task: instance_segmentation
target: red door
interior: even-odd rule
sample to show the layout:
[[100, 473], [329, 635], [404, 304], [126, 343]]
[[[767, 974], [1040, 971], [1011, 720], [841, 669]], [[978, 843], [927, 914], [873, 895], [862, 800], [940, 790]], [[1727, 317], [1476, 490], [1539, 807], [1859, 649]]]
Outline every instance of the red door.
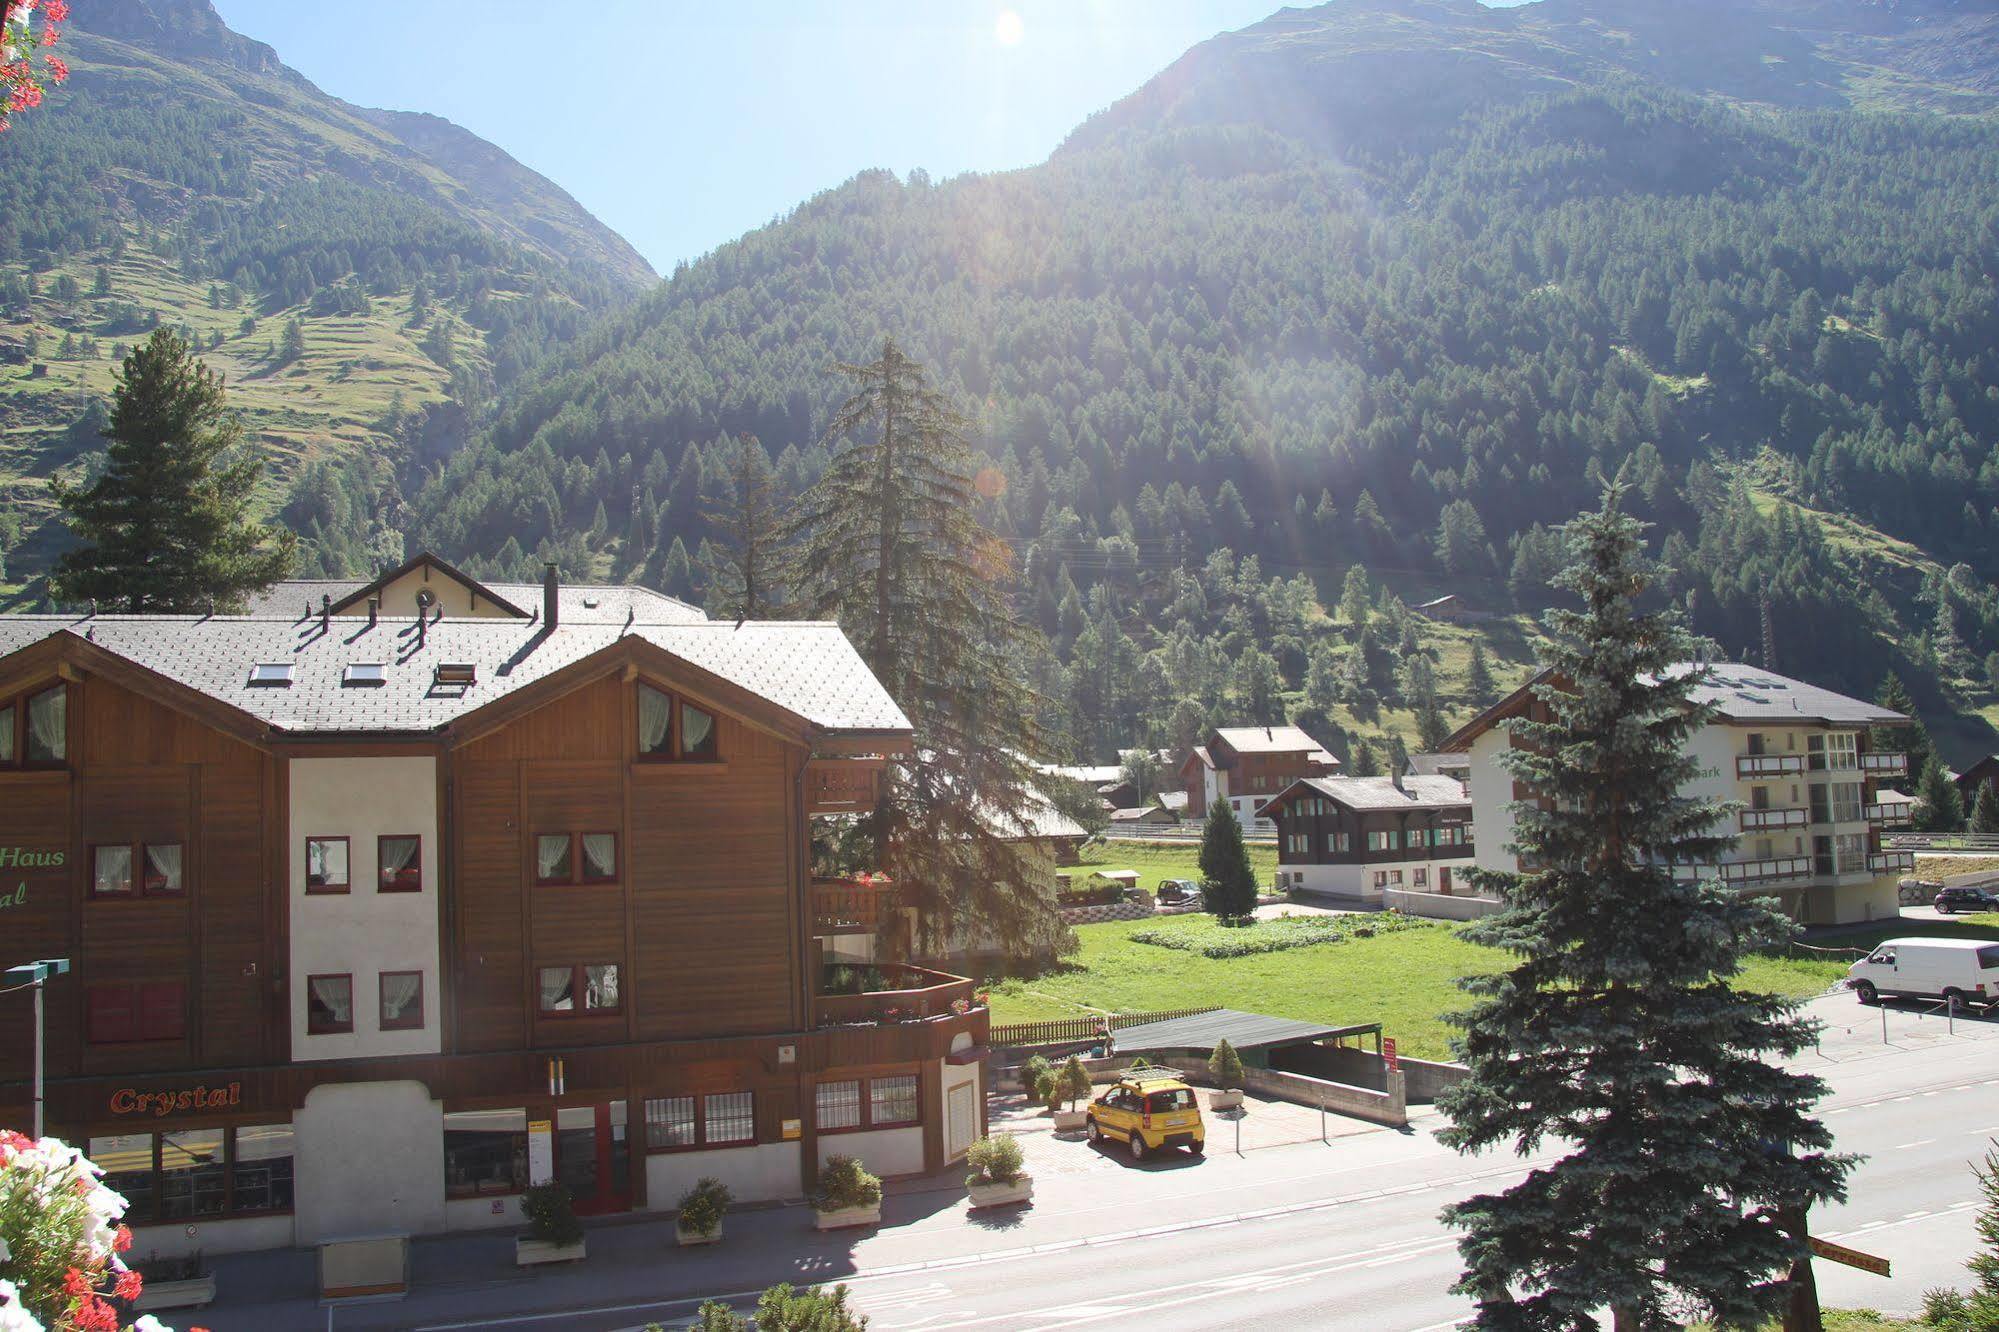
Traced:
[[630, 1186], [630, 1149], [625, 1101], [620, 1100], [594, 1105], [559, 1107], [556, 1112], [555, 1167], [557, 1179], [568, 1188], [578, 1215], [589, 1215], [628, 1210], [631, 1204]]

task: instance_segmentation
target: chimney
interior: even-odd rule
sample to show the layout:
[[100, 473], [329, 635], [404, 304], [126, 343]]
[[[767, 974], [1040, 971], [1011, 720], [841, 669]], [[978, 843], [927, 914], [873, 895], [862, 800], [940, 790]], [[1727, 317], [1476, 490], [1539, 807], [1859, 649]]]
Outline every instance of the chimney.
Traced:
[[1397, 791], [1406, 793], [1403, 768], [1390, 761], [1390, 772], [1392, 784]]
[[380, 597], [371, 597], [367, 600], [368, 620], [368, 626], [372, 629], [377, 625], [381, 603]]
[[543, 585], [543, 614], [544, 632], [553, 631], [558, 625], [559, 586], [556, 563], [548, 562], [544, 564]]

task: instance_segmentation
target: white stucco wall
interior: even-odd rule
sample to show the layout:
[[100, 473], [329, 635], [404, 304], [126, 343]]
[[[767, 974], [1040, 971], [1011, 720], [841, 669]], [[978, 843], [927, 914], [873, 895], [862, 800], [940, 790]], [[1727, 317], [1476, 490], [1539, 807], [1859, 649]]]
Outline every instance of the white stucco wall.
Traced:
[[[962, 1159], [963, 1150], [952, 1150], [959, 1145], [952, 1142], [949, 1110], [954, 1089], [966, 1086], [971, 1088], [973, 1122], [970, 1126], [971, 1140], [976, 1140], [978, 1133], [976, 1119], [980, 1102], [979, 1093], [980, 1064], [954, 1065], [940, 1059], [940, 1102], [936, 1109], [937, 1121], [943, 1128], [944, 1151], [947, 1160]], [[969, 1141], [961, 1146], [969, 1147]]]
[[254, 1252], [294, 1246], [294, 1217], [287, 1215], [192, 1222], [174, 1222], [133, 1227], [133, 1248], [127, 1259], [142, 1261], [151, 1257], [183, 1257], [197, 1252], [208, 1255]]
[[435, 1233], [445, 1228], [443, 1108], [420, 1082], [327, 1084], [314, 1089], [295, 1116], [295, 1215], [298, 1243], [309, 1245], [328, 1238], [396, 1232]]
[[[682, 1195], [699, 1179], [710, 1176], [728, 1187], [736, 1203], [763, 1202], [795, 1199], [802, 1196], [801, 1143], [794, 1141], [693, 1152], [652, 1153], [646, 1159], [647, 1198], [649, 1211], [674, 1212]], [[863, 1156], [864, 1162], [877, 1173], [884, 1173], [874, 1162]]]
[[[298, 1061], [436, 1052], [440, 1049], [438, 824], [435, 762], [430, 758], [357, 758], [290, 759], [288, 771], [290, 816], [289, 862], [292, 1052]], [[348, 1034], [307, 1034], [307, 979], [314, 974], [351, 973], [354, 1004], [353, 1031]], [[415, 1030], [379, 1031], [379, 974], [412, 969], [423, 973], [424, 1027]], [[410, 834], [421, 836], [422, 892], [378, 892], [377, 837]], [[305, 840], [325, 835], [349, 838], [349, 892], [306, 894]]]
[[467, 1198], [447, 1199], [445, 1203], [445, 1228], [453, 1232], [484, 1229], [519, 1228], [526, 1224], [519, 1194], [490, 1198]]
[[[840, 1155], [858, 1158], [869, 1171], [877, 1176], [891, 1177], [921, 1173], [924, 1169], [923, 1128], [919, 1125], [906, 1128], [822, 1135], [816, 1140], [821, 1167], [831, 1156]], [[926, 1113], [934, 1111], [936, 1107], [925, 1107]]]
[[1469, 753], [1470, 792], [1475, 859], [1480, 868], [1505, 871], [1517, 870], [1517, 858], [1509, 847], [1513, 835], [1512, 800], [1512, 776], [1499, 764], [1499, 757], [1509, 749], [1508, 737], [1503, 727], [1496, 727], [1481, 734], [1472, 742]]

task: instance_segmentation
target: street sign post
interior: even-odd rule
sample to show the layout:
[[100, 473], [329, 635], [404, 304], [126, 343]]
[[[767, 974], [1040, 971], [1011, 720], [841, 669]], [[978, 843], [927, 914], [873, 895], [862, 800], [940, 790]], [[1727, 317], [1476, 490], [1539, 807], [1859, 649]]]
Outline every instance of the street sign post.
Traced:
[[1890, 1260], [1856, 1250], [1816, 1237], [1811, 1237], [1808, 1244], [1815, 1256], [1856, 1268], [1883, 1277], [1891, 1276]]
[[69, 973], [71, 965], [67, 958], [40, 960], [8, 968], [4, 974], [4, 983], [9, 988], [31, 986], [33, 990], [34, 1032], [32, 1098], [32, 1124], [35, 1138], [39, 1139], [44, 1133], [44, 1053], [45, 1019], [44, 990], [48, 979]]
[[1382, 1042], [1382, 1056], [1387, 1071], [1391, 1073], [1399, 1071], [1399, 1059], [1396, 1041], [1392, 1038], [1384, 1038]]

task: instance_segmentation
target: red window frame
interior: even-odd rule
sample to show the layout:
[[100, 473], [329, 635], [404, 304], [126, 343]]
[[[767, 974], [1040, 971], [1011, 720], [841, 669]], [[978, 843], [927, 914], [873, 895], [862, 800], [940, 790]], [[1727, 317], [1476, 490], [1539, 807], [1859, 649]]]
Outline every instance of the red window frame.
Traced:
[[[187, 871], [185, 842], [142, 842], [135, 847], [134, 874], [141, 895], [148, 898], [160, 898], [173, 899], [185, 896]], [[150, 884], [147, 853], [151, 848], [172, 846], [179, 849], [182, 857], [181, 870], [181, 886], [177, 889], [153, 889]]]
[[[605, 960], [597, 962], [567, 964], [557, 963], [542, 963], [535, 967], [535, 1002], [537, 1016], [544, 1020], [561, 1020], [618, 1015], [622, 1013], [625, 994], [622, 963], [614, 960]], [[584, 1005], [587, 988], [586, 970], [590, 967], [610, 967], [618, 972], [618, 1004], [607, 1007], [588, 1007]], [[565, 966], [571, 971], [570, 992], [575, 1005], [569, 1011], [542, 1006], [541, 972], [561, 969]]]
[[[422, 834], [379, 834], [377, 838], [377, 893], [420, 893], [423, 889], [422, 856]], [[416, 852], [407, 869], [396, 871], [387, 870], [383, 858], [383, 843], [389, 840], [408, 840], [416, 842]], [[392, 873], [396, 876], [393, 886], [389, 879]], [[352, 868], [350, 859], [349, 874], [351, 883]]]
[[183, 1040], [185, 1033], [186, 985], [181, 981], [150, 980], [101, 983], [85, 986], [85, 1041], [93, 1045], [127, 1044]]
[[[185, 842], [92, 843], [89, 848], [89, 883], [86, 896], [93, 901], [125, 901], [142, 899], [177, 900], [186, 896], [186, 875]], [[149, 886], [147, 852], [150, 847], [177, 847], [182, 851], [181, 886], [177, 889], [155, 889]], [[109, 849], [125, 849], [129, 854], [128, 876], [124, 890], [100, 891], [97, 886], [96, 864], [98, 852]]]
[[[640, 1100], [640, 1116], [644, 1134], [645, 1151], [653, 1155], [711, 1149], [755, 1146], [757, 1142], [757, 1100], [755, 1092], [740, 1088], [722, 1092], [665, 1092], [643, 1096]], [[692, 1141], [684, 1144], [654, 1144], [652, 1137], [652, 1125], [646, 1108], [650, 1103], [685, 1099], [691, 1106]], [[718, 1095], [743, 1095], [749, 1097], [750, 1113], [750, 1131], [748, 1137], [714, 1140], [709, 1133], [709, 1100]]]
[[[425, 996], [422, 970], [379, 971], [378, 976], [378, 1030], [386, 1031], [421, 1030], [425, 1024]], [[384, 985], [390, 977], [416, 976], [417, 990], [412, 1010], [406, 1010], [404, 1017], [391, 1021], [386, 1015]], [[413, 1018], [408, 1015], [410, 1011], [414, 1013]]]
[[[813, 1084], [812, 1105], [816, 1132], [821, 1136], [861, 1132], [882, 1129], [919, 1127], [923, 1124], [922, 1084], [919, 1069], [895, 1072], [879, 1072], [870, 1076], [832, 1077], [820, 1079]], [[874, 1117], [874, 1082], [901, 1078], [916, 1079], [916, 1096], [915, 1117], [908, 1120], [877, 1121]], [[818, 1123], [818, 1087], [841, 1083], [856, 1083], [859, 1092], [858, 1122], [852, 1126], [826, 1127]]]
[[[347, 835], [327, 836], [309, 836], [304, 839], [304, 853], [305, 893], [309, 895], [345, 895], [351, 893], [353, 870], [351, 840]], [[346, 881], [339, 885], [328, 885], [314, 886], [311, 880], [311, 847], [316, 843], [329, 843], [339, 842], [346, 847]]]
[[[578, 851], [575, 834], [565, 831], [537, 832], [534, 836], [534, 844], [531, 851], [536, 886], [563, 886], [575, 883], [576, 865], [578, 858]], [[544, 876], [540, 867], [541, 861], [539, 849], [542, 838], [563, 837], [567, 844], [563, 871], [560, 875]]]
[[[307, 1033], [312, 1035], [329, 1034], [351, 1034], [354, 1030], [353, 978], [351, 973], [323, 973], [311, 974], [306, 977], [306, 1003]], [[348, 985], [349, 1017], [345, 1025], [318, 1024], [313, 1016], [312, 983], [319, 980], [344, 980]]]
[[[618, 831], [601, 829], [581, 831], [573, 835], [572, 846], [572, 860], [576, 883], [597, 886], [619, 882], [622, 863]], [[591, 874], [588, 867], [588, 857], [584, 848], [584, 839], [592, 836], [609, 836], [612, 842], [612, 873], [606, 877]]]
[[[535, 886], [540, 887], [564, 887], [577, 886], [600, 887], [620, 883], [623, 864], [619, 832], [614, 829], [592, 829], [585, 831], [553, 830], [536, 832], [531, 850]], [[613, 872], [609, 877], [594, 876], [587, 873], [582, 839], [587, 836], [609, 836], [612, 840]], [[563, 868], [557, 875], [543, 877], [540, 867], [539, 845], [542, 838], [566, 838], [567, 850]]]

